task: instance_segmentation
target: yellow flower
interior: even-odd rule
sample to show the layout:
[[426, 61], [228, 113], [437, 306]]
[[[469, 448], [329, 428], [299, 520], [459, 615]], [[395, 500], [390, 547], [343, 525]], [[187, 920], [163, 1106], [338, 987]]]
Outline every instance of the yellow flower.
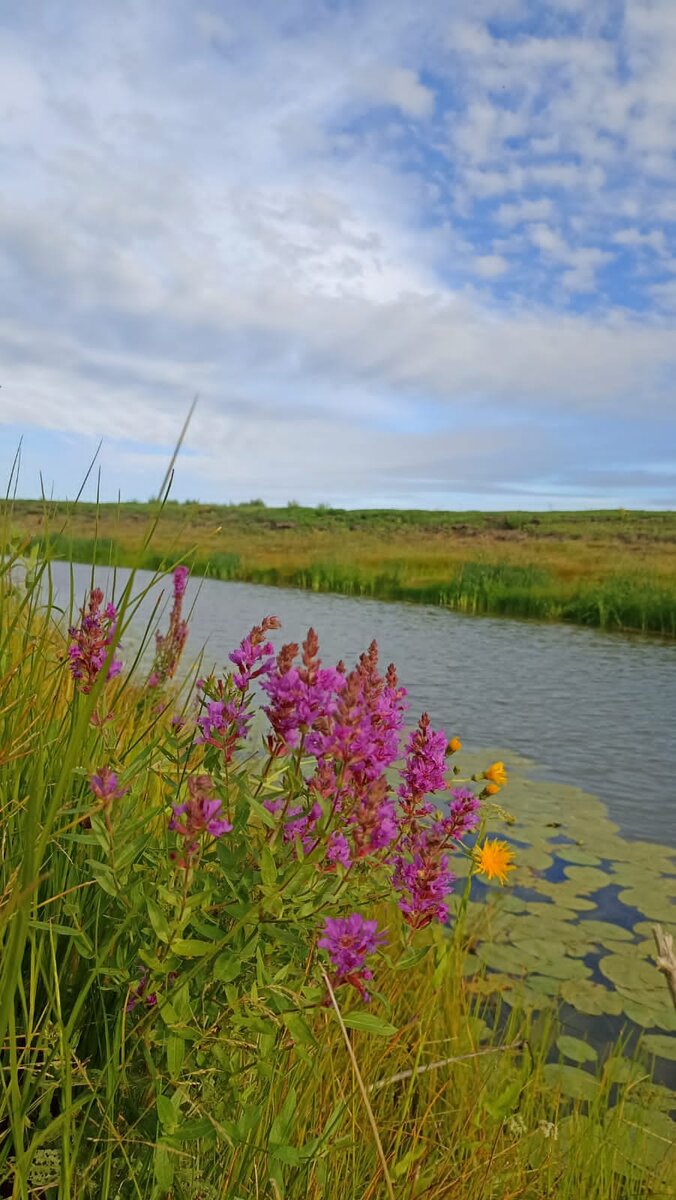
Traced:
[[477, 870], [485, 875], [489, 880], [496, 878], [502, 886], [507, 880], [507, 873], [515, 868], [513, 861], [514, 855], [509, 845], [505, 841], [493, 840], [485, 840], [483, 846], [474, 848], [473, 855]]
[[484, 790], [487, 795], [493, 795], [497, 794], [500, 790], [498, 785], [494, 783], [489, 783]]
[[461, 740], [457, 737], [453, 737], [448, 744], [447, 753], [451, 754], [458, 752], [462, 748], [462, 744]]
[[507, 785], [507, 774], [503, 762], [499, 761], [494, 763], [483, 773], [483, 777], [500, 786]]

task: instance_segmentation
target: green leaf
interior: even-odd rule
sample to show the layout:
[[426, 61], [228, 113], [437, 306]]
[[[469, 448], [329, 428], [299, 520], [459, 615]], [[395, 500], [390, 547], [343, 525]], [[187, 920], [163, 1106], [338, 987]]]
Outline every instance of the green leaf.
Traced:
[[196, 939], [176, 939], [172, 944], [171, 948], [174, 953], [180, 957], [192, 958], [204, 956], [213, 951], [213, 945]]
[[260, 864], [261, 878], [264, 885], [269, 888], [274, 886], [277, 881], [277, 869], [274, 857], [268, 845], [264, 844], [262, 848], [260, 859]]
[[346, 1027], [363, 1032], [371, 1033], [380, 1036], [391, 1037], [397, 1033], [398, 1029], [375, 1015], [370, 1013], [358, 1012], [354, 1012], [343, 1015], [343, 1021]]
[[393, 964], [393, 970], [408, 970], [418, 965], [425, 957], [431, 948], [430, 944], [425, 946], [416, 948], [411, 947], [403, 953], [397, 962]]
[[91, 874], [104, 892], [113, 897], [117, 897], [118, 893], [113, 872], [109, 866], [94, 859], [88, 859], [87, 864]]
[[165, 1131], [172, 1132], [177, 1124], [177, 1112], [172, 1099], [164, 1095], [158, 1095], [156, 1101], [156, 1106], [159, 1120], [162, 1127]]
[[166, 1052], [167, 1058], [167, 1067], [170, 1075], [175, 1079], [178, 1077], [184, 1058], [185, 1048], [185, 1040], [173, 1031], [167, 1038]]
[[242, 970], [242, 963], [240, 958], [226, 952], [218, 956], [213, 965], [213, 978], [219, 982], [230, 983], [240, 975]]
[[170, 1154], [166, 1145], [162, 1142], [158, 1142], [155, 1146], [154, 1151], [154, 1172], [155, 1180], [159, 1187], [167, 1192], [171, 1189], [174, 1177], [174, 1157]]
[[598, 1090], [597, 1080], [592, 1075], [579, 1068], [563, 1064], [549, 1063], [544, 1067], [543, 1078], [548, 1085], [559, 1090], [565, 1095], [571, 1098], [581, 1100], [594, 1100]]
[[676, 1037], [660, 1034], [646, 1034], [642, 1039], [641, 1045], [652, 1055], [665, 1059], [676, 1060]]
[[577, 1038], [567, 1035], [561, 1035], [557, 1040], [556, 1044], [563, 1056], [572, 1060], [577, 1063], [594, 1062], [598, 1059], [597, 1051], [587, 1043]]
[[603, 974], [617, 986], [636, 994], [636, 999], [641, 1001], [641, 992], [662, 991], [664, 984], [662, 977], [655, 966], [633, 954], [628, 947], [626, 953], [615, 953], [602, 957], [599, 962], [599, 968]]
[[179, 1124], [175, 1130], [171, 1138], [171, 1144], [177, 1143], [192, 1142], [204, 1139], [215, 1140], [215, 1131], [210, 1121], [206, 1118], [196, 1118], [194, 1119], [185, 1121]]
[[165, 914], [159, 905], [152, 898], [146, 898], [146, 906], [149, 918], [153, 929], [159, 941], [166, 944], [169, 940], [170, 936], [170, 929]]
[[603, 986], [586, 979], [579, 980], [567, 980], [562, 983], [560, 990], [562, 998], [580, 1012], [592, 1015], [610, 1014], [619, 1015], [622, 1009], [622, 1001], [620, 996]]
[[604, 1071], [607, 1082], [617, 1084], [624, 1084], [638, 1081], [646, 1076], [646, 1071], [639, 1063], [616, 1055], [609, 1058], [604, 1065]]

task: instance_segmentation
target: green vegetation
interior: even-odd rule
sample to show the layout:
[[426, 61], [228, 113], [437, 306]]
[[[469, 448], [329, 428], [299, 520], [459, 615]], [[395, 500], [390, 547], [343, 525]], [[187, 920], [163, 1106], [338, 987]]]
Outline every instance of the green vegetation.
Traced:
[[[518, 854], [513, 888], [488, 883], [483, 900], [459, 890], [450, 932], [437, 923], [410, 930], [391, 901], [387, 861], [382, 856], [326, 872], [323, 848], [279, 837], [278, 802], [308, 804], [307, 764], [302, 752], [269, 754], [253, 733], [232, 752], [195, 743], [192, 678], [179, 690], [150, 688], [137, 663], [106, 679], [136, 605], [133, 578], [99, 627], [104, 654], [74, 680], [69, 669], [69, 636], [50, 605], [49, 566], [36, 559], [24, 584], [10, 557], [0, 566], [0, 958], [0, 1193], [17, 1199], [184, 1200], [452, 1199], [623, 1200], [667, 1196], [673, 1165], [674, 1095], [651, 1077], [674, 1047], [667, 989], [651, 962], [644, 922], [632, 932], [594, 918], [595, 898], [611, 882], [644, 917], [664, 917], [673, 857], [657, 845], [623, 843], [600, 804], [577, 792], [523, 780], [508, 791], [514, 820], [484, 794], [480, 836], [507, 827]], [[330, 980], [328, 959], [316, 942], [324, 920], [357, 908], [387, 930], [387, 942], [370, 961], [375, 977], [369, 1006], [347, 978]], [[233, 827], [191, 842], [169, 818], [176, 803], [206, 786]], [[562, 998], [585, 1014], [626, 1014], [616, 1044], [596, 1046], [567, 1025]], [[471, 882], [477, 863], [457, 849], [452, 868]], [[468, 758], [461, 763], [473, 780], [486, 765]], [[566, 873], [560, 884], [546, 878], [556, 858]], [[589, 953], [596, 953], [604, 978], [594, 981]], [[237, 686], [227, 677], [221, 694], [237, 701]], [[637, 1022], [650, 1032], [636, 1041]]]
[[[45, 545], [48, 528], [52, 553], [74, 561], [143, 565], [154, 571], [182, 557], [194, 572], [226, 580], [238, 580], [449, 607], [465, 613], [504, 615], [676, 636], [676, 513], [613, 511], [562, 513], [504, 513], [347, 510], [293, 505], [268, 509], [259, 501], [231, 507], [188, 503], [96, 505], [16, 501], [13, 506], [13, 530], [22, 538]], [[139, 557], [143, 533], [151, 516], [158, 521], [152, 545]]]

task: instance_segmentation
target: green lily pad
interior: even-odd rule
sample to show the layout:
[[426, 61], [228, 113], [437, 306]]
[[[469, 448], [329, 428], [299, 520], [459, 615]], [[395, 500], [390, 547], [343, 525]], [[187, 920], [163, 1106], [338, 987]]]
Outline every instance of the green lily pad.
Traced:
[[647, 886], [639, 889], [633, 888], [622, 890], [619, 894], [620, 901], [629, 907], [635, 908], [645, 916], [651, 918], [656, 922], [663, 923], [674, 920], [674, 905], [671, 895], [655, 886], [651, 888]]
[[599, 1015], [604, 1014], [619, 1015], [622, 1010], [622, 1000], [618, 994], [599, 984], [586, 979], [580, 980], [568, 980], [562, 983], [560, 991], [563, 999], [578, 1011], [590, 1015]]
[[[596, 903], [587, 896], [580, 895], [576, 885], [569, 882], [555, 882], [537, 877], [528, 884], [531, 889], [549, 898], [553, 903], [554, 910], [563, 910], [592, 911], [597, 907]], [[594, 868], [579, 868], [590, 870]]]
[[665, 934], [670, 934], [676, 942], [676, 925], [669, 925], [665, 922], [647, 921], [641, 921], [634, 924], [634, 933], [640, 937], [651, 938], [653, 943], [653, 947], [655, 947], [653, 929], [656, 924], [660, 924], [662, 929]]
[[[656, 1027], [662, 1028], [659, 1019], [659, 1013], [654, 1009], [647, 1006], [638, 998], [622, 997], [623, 1010], [628, 1018], [638, 1025], [646, 1029], [652, 1029]], [[641, 994], [637, 993], [637, 997]]]
[[581, 846], [573, 845], [556, 845], [553, 849], [557, 857], [566, 862], [577, 865], [586, 866], [598, 866], [601, 860], [597, 855], [585, 849]]
[[538, 1011], [555, 1008], [555, 1003], [552, 997], [538, 989], [531, 988], [528, 981], [516, 981], [514, 986], [502, 992], [501, 997], [504, 1002], [512, 1008]]
[[663, 1112], [652, 1110], [631, 1102], [626, 1102], [609, 1112], [606, 1130], [608, 1140], [618, 1151], [614, 1164], [616, 1170], [629, 1172], [637, 1166], [650, 1170], [657, 1168], [673, 1147], [676, 1124]]
[[590, 918], [581, 920], [578, 926], [578, 930], [592, 941], [601, 944], [608, 942], [627, 941], [632, 941], [632, 932], [617, 924], [599, 919]]
[[548, 1085], [561, 1091], [564, 1095], [577, 1100], [594, 1100], [598, 1090], [598, 1084], [594, 1076], [578, 1067], [573, 1067], [566, 1064], [550, 1063], [544, 1067], [543, 1076], [545, 1081]]
[[575, 886], [580, 892], [593, 893], [605, 887], [612, 881], [608, 873], [595, 867], [579, 866], [566, 866], [563, 873]]
[[561, 987], [561, 981], [546, 976], [536, 975], [529, 975], [528, 980], [528, 986], [532, 989], [540, 992], [546, 995], [554, 996], [558, 995]]
[[618, 1056], [611, 1056], [604, 1065], [606, 1080], [611, 1083], [622, 1084], [633, 1082], [645, 1077], [646, 1071], [640, 1064], [632, 1060]]
[[477, 955], [485, 964], [495, 970], [513, 974], [522, 975], [526, 970], [534, 968], [537, 961], [534, 955], [510, 944], [499, 945], [484, 943], [477, 948]]
[[658, 991], [663, 985], [662, 978], [657, 969], [645, 960], [631, 954], [628, 949], [627, 954], [612, 953], [601, 958], [599, 962], [599, 968], [605, 977], [619, 987], [631, 993], [640, 993], [644, 991]]
[[517, 850], [516, 855], [517, 871], [514, 879], [518, 883], [521, 872], [535, 871], [539, 872], [548, 870], [553, 864], [552, 854], [547, 850], [540, 846], [530, 846], [524, 850]]
[[596, 1050], [587, 1043], [577, 1038], [567, 1035], [561, 1035], [557, 1040], [556, 1045], [563, 1056], [570, 1059], [575, 1062], [580, 1063], [597, 1061], [598, 1055]]
[[641, 1045], [652, 1055], [665, 1059], [676, 1061], [676, 1037], [665, 1034], [647, 1034], [642, 1037]]

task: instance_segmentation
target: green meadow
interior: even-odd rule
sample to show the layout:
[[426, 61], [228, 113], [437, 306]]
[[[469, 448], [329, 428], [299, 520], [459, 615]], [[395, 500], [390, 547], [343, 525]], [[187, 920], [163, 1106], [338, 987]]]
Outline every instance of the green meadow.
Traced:
[[[292, 502], [283, 508], [267, 508], [262, 502], [225, 506], [202, 505], [197, 502], [154, 504], [72, 504], [14, 501], [11, 533], [29, 544], [49, 547], [49, 553], [67, 559], [161, 569], [180, 559], [190, 563], [193, 572], [225, 580], [237, 580], [449, 607], [460, 612], [568, 622], [614, 630], [638, 631], [672, 637], [676, 635], [676, 513], [627, 511], [513, 513], [351, 510], [303, 507]], [[143, 542], [149, 519], [156, 523], [151, 547]]]
[[[25, 536], [39, 537], [39, 513], [31, 527], [26, 506], [15, 506], [7, 545], [22, 525], [24, 539], [0, 567], [0, 959], [0, 1196], [54, 1200], [263, 1200], [414, 1200], [506, 1200], [635, 1200], [673, 1195], [675, 1093], [666, 1085], [675, 1047], [676, 1016], [651, 943], [652, 923], [669, 927], [676, 861], [665, 846], [623, 840], [600, 802], [574, 789], [535, 781], [528, 763], [496, 750], [448, 759], [449, 781], [480, 781], [493, 758], [506, 762], [508, 787], [481, 791], [481, 822], [475, 843], [506, 838], [517, 862], [506, 885], [480, 875], [471, 837], [453, 851], [454, 890], [449, 922], [411, 928], [394, 902], [386, 855], [327, 871], [321, 844], [282, 838], [280, 822], [292, 801], [307, 806], [309, 766], [302, 747], [287, 753], [256, 712], [249, 738], [201, 745], [195, 735], [195, 671], [177, 685], [168, 670], [152, 688], [138, 657], [108, 677], [111, 665], [123, 651], [142, 589], [132, 578], [115, 599], [116, 616], [102, 618], [104, 656], [73, 672], [73, 647], [92, 643], [75, 606], [52, 604], [49, 560], [34, 554], [26, 574]], [[326, 919], [356, 911], [376, 920], [385, 938], [370, 958], [369, 1002], [347, 974], [334, 973], [318, 939]], [[227, 827], [211, 834], [203, 824], [191, 843], [175, 807], [206, 780]], [[96, 547], [115, 559], [133, 522], [128, 509], [99, 512]], [[152, 552], [175, 560], [199, 528], [171, 508], [158, 531], [179, 541]], [[59, 554], [96, 519], [79, 511], [71, 529], [50, 538]], [[241, 700], [226, 663], [221, 684], [207, 683], [212, 695]], [[224, 509], [232, 518], [231, 546], [243, 535], [248, 514]], [[336, 813], [330, 799], [321, 801], [327, 831]], [[153, 628], [142, 637], [152, 657]]]

